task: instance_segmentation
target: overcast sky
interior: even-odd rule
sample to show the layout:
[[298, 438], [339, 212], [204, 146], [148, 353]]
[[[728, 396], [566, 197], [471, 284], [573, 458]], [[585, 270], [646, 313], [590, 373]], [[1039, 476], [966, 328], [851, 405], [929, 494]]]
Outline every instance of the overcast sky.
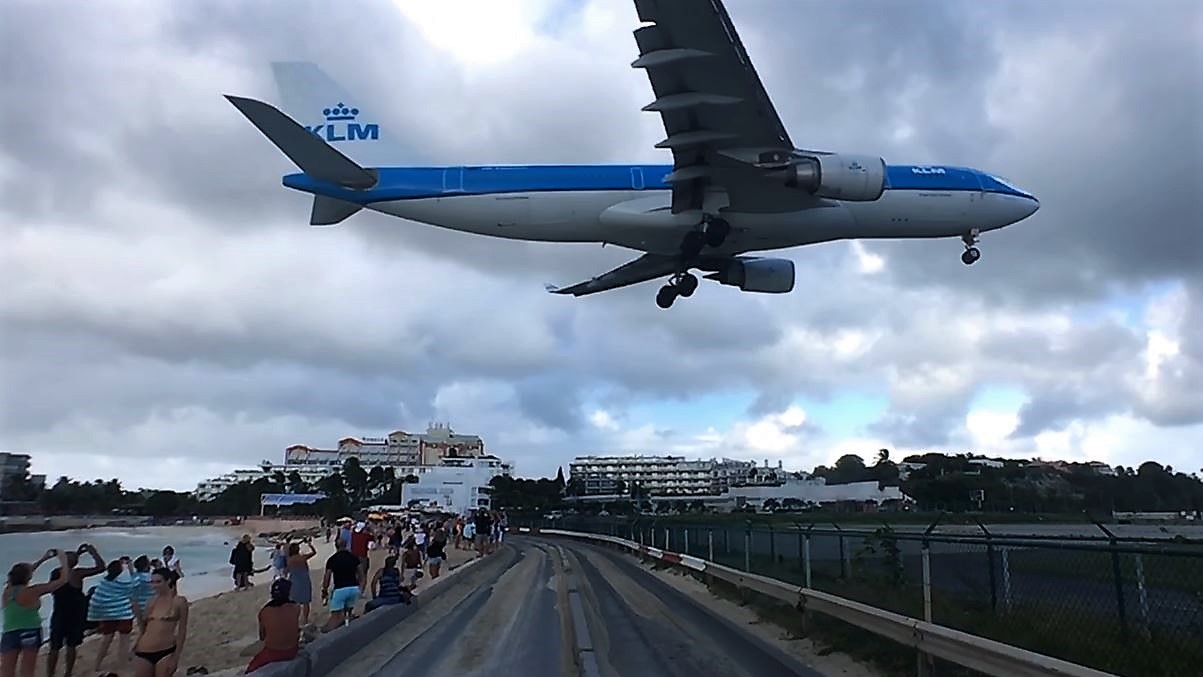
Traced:
[[706, 283], [694, 297], [665, 312], [654, 306], [655, 283], [579, 299], [547, 295], [542, 283], [575, 283], [633, 257], [619, 248], [497, 241], [361, 212], [336, 228], [309, 228], [310, 199], [279, 185], [293, 166], [219, 95], [233, 93], [276, 100], [269, 61], [311, 59], [378, 106], [380, 127], [405, 149], [393, 163], [669, 162], [658, 117], [638, 110], [653, 98], [643, 71], [634, 70], [636, 11], [626, 0], [434, 0], [330, 2], [59, 2], [8, 0], [0, 4], [0, 372], [0, 449], [32, 453], [35, 472], [89, 479], [117, 477], [128, 485], [189, 489], [201, 478], [281, 456], [289, 443], [331, 447], [339, 437], [422, 429], [433, 419], [476, 434], [524, 475], [550, 474], [575, 455], [599, 451], [746, 457], [806, 470], [848, 452], [936, 450], [1137, 464], [1150, 458], [1192, 472], [1203, 466], [1203, 11], [1197, 0], [1018, 2], [726, 0], [745, 44], [795, 143], [804, 147], [880, 154], [890, 162], [962, 164], [998, 173], [1039, 196], [1043, 207], [1032, 219], [983, 238], [981, 262], [963, 267], [958, 240], [834, 243], [784, 252], [798, 263], [798, 285], [791, 295], [757, 296]]

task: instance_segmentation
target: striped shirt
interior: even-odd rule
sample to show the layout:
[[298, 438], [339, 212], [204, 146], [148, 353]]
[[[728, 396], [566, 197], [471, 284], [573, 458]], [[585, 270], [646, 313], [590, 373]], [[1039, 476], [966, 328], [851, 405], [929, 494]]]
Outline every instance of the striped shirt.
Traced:
[[88, 621], [124, 620], [134, 618], [133, 608], [130, 597], [133, 592], [134, 583], [128, 576], [123, 574], [115, 579], [102, 579], [93, 593], [87, 616]]
[[145, 613], [146, 608], [149, 601], [155, 594], [151, 584], [151, 572], [147, 571], [145, 572], [134, 572], [131, 584], [131, 596], [138, 609]]

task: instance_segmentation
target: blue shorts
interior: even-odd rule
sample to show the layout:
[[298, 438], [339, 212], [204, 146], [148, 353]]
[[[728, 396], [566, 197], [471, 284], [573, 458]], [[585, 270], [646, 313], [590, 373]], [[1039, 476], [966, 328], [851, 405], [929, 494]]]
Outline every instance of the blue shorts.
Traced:
[[20, 629], [3, 632], [0, 636], [0, 653], [5, 653], [39, 649], [42, 642], [42, 628]]
[[330, 597], [330, 611], [335, 612], [353, 608], [359, 597], [360, 589], [357, 587], [346, 587], [334, 589]]

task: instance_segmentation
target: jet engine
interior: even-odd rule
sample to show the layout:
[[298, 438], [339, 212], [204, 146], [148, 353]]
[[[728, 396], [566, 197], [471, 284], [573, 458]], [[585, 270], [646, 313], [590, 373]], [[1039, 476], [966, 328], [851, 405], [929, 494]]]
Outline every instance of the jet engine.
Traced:
[[823, 155], [804, 156], [795, 160], [786, 170], [786, 186], [802, 190], [823, 198], [850, 201], [874, 201], [880, 198], [885, 191], [886, 166], [883, 158], [873, 156], [829, 154]]
[[787, 293], [793, 290], [795, 282], [795, 267], [792, 261], [784, 259], [761, 259], [737, 258], [731, 261], [720, 271], [704, 276], [721, 284], [739, 287], [743, 291], [765, 293]]

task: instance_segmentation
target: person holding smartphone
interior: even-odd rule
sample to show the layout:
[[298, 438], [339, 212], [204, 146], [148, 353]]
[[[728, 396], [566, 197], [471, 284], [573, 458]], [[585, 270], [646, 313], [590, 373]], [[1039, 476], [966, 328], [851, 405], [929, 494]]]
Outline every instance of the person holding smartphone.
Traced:
[[[49, 627], [49, 644], [47, 656], [47, 674], [51, 677], [55, 676], [60, 650], [66, 647], [65, 674], [74, 674], [78, 646], [82, 644], [87, 623], [88, 598], [84, 591], [85, 578], [105, 572], [106, 563], [92, 544], [82, 543], [77, 549], [66, 553], [66, 566], [54, 569], [49, 580], [53, 582], [66, 575], [66, 583], [52, 592], [53, 606]], [[92, 567], [79, 567], [80, 555], [88, 554], [92, 560]]]

